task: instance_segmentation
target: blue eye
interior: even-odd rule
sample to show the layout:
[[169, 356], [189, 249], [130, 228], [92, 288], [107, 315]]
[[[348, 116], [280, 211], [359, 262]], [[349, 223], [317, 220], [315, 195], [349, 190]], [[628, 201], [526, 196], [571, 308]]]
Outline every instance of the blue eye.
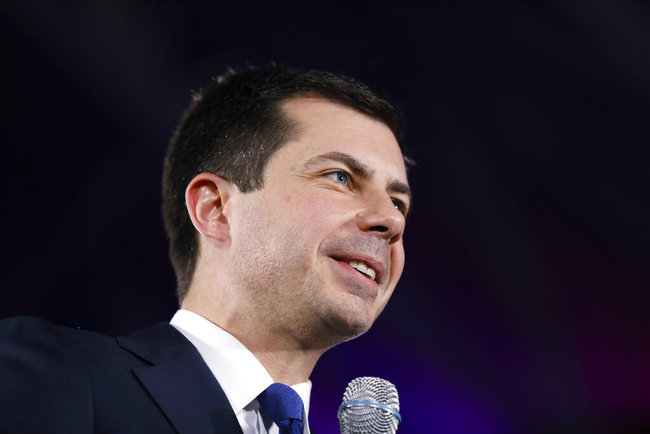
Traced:
[[325, 175], [334, 180], [334, 181], [346, 186], [349, 184], [350, 180], [350, 175], [347, 173], [343, 171], [336, 171]]
[[396, 209], [402, 213], [404, 215], [406, 215], [407, 211], [407, 208], [403, 201], [397, 199], [393, 199], [392, 202]]

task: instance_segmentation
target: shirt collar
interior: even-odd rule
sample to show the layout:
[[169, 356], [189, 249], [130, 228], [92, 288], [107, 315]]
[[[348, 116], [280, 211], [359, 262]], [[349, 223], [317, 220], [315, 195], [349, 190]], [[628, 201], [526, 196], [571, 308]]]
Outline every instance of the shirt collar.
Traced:
[[[195, 346], [224, 391], [235, 413], [239, 412], [256, 399], [259, 394], [272, 384], [273, 380], [268, 372], [255, 356], [236, 338], [207, 319], [193, 312], [181, 308], [169, 323], [176, 328]], [[305, 414], [308, 415], [311, 387], [311, 380], [291, 386], [299, 395], [303, 401]]]

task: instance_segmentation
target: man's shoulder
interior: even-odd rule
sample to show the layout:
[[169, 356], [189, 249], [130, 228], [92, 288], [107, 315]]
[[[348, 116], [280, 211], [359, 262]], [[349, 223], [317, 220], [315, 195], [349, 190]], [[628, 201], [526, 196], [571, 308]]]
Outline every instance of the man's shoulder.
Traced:
[[69, 327], [60, 326], [41, 318], [26, 316], [5, 319], [0, 321], [0, 343], [18, 348], [28, 348], [32, 351], [45, 351], [50, 356], [61, 352], [78, 354], [85, 349], [99, 350], [103, 349], [109, 351], [116, 348], [116, 339], [103, 334]]
[[153, 364], [163, 360], [196, 351], [190, 342], [169, 323], [164, 322], [121, 336], [115, 337], [91, 331], [57, 325], [49, 321], [36, 317], [22, 316], [0, 320], [0, 358], [20, 356], [20, 360], [33, 360], [51, 363], [74, 360], [75, 364], [82, 363], [89, 369], [98, 368], [111, 371], [122, 365], [132, 367]]
[[78, 328], [61, 326], [41, 318], [29, 316], [20, 316], [0, 320], [0, 340], [5, 348], [14, 347], [28, 348], [32, 350], [45, 349], [49, 356], [59, 352], [72, 353], [79, 357], [86, 358], [106, 357], [107, 353], [122, 354], [126, 357], [134, 357], [151, 361], [146, 356], [158, 348], [168, 352], [171, 348], [191, 345], [175, 328], [168, 323], [161, 323], [117, 337]]
[[[0, 390], [0, 401], [7, 404], [0, 407], [0, 432], [92, 432], [94, 424], [104, 427], [118, 427], [113, 430], [106, 428], [108, 432], [135, 432], [137, 427], [143, 428], [147, 425], [162, 427], [155, 432], [166, 432], [167, 421], [134, 374], [134, 370], [151, 367], [145, 351], [139, 348], [157, 347], [148, 340], [157, 336], [161, 340], [175, 332], [162, 324], [125, 338], [123, 343], [117, 338], [80, 329], [60, 326], [39, 318], [29, 317], [16, 317], [0, 321], [0, 371], [2, 375], [2, 386]], [[52, 427], [50, 431], [44, 429], [42, 424], [45, 419]], [[132, 426], [128, 430], [122, 424]]]
[[112, 338], [99, 333], [82, 330], [79, 328], [74, 328], [57, 325], [47, 320], [38, 317], [30, 316], [18, 316], [0, 320], [0, 338], [7, 339], [43, 339], [48, 338], [61, 339], [65, 339], [75, 335], [83, 336], [92, 339], [110, 341]]
[[[88, 372], [82, 358], [78, 354], [74, 330], [56, 325], [42, 319], [30, 317], [16, 317], [0, 321], [0, 370], [3, 374], [3, 386], [0, 390], [0, 399], [7, 404], [0, 411], [0, 431], [5, 429], [11, 432], [36, 432], [40, 427], [38, 419], [50, 419], [53, 426], [61, 428], [65, 426], [68, 432], [80, 432], [92, 427], [90, 404], [91, 389]], [[30, 409], [33, 418], [24, 417], [26, 408]], [[109, 339], [93, 333], [94, 339], [103, 340]]]

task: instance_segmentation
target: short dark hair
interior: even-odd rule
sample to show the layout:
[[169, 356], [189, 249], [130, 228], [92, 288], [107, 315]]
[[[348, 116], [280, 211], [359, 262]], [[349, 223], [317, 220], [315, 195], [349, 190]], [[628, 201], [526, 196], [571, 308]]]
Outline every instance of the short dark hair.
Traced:
[[194, 95], [192, 102], [186, 110], [177, 130], [171, 139], [164, 163], [163, 180], [163, 213], [165, 226], [170, 240], [170, 257], [178, 282], [178, 297], [182, 302], [190, 285], [198, 254], [198, 235], [187, 213], [185, 202], [185, 191], [190, 181], [198, 174], [204, 172], [213, 173], [235, 184], [243, 193], [262, 188], [264, 169], [269, 158], [279, 147], [290, 139], [295, 131], [294, 124], [282, 111], [281, 103], [293, 97], [312, 96], [324, 98], [350, 107], [386, 124], [400, 141], [401, 116], [395, 105], [360, 82], [345, 76], [328, 72], [273, 65], [265, 67], [250, 67], [231, 69]]

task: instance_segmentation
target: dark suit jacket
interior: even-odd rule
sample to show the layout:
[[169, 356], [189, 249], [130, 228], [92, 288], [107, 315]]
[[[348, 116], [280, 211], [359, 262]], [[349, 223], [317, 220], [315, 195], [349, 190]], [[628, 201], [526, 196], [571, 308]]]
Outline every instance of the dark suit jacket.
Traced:
[[170, 324], [162, 323], [122, 338], [111, 338], [100, 334], [61, 327], [36, 318], [15, 318], [0, 322], [0, 433], [7, 433], [189, 433], [241, 433], [240, 427], [223, 391], [194, 346]]

